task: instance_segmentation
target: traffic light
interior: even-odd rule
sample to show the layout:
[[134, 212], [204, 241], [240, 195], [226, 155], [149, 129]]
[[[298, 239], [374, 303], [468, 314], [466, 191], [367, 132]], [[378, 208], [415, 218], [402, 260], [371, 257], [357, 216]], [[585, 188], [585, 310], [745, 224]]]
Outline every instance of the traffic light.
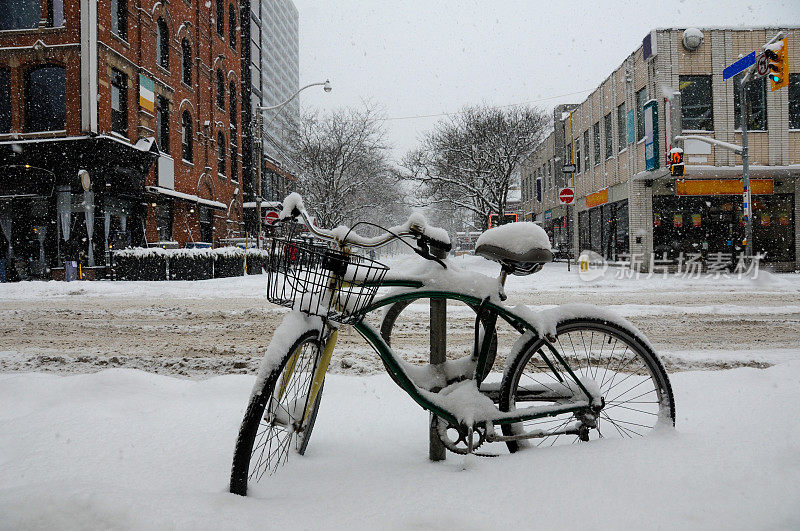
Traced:
[[671, 176], [682, 177], [684, 174], [684, 151], [680, 148], [673, 148], [667, 155], [667, 166], [669, 167]]
[[768, 60], [768, 73], [767, 75], [770, 80], [770, 90], [775, 91], [788, 85], [788, 72], [789, 68], [788, 61], [788, 38], [784, 38], [774, 43], [764, 46], [764, 54]]

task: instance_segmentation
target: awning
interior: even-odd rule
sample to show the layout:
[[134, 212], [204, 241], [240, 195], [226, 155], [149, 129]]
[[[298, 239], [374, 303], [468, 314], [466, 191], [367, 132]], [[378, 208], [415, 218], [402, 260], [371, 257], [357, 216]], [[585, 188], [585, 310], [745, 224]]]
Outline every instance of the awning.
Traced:
[[201, 198], [198, 196], [184, 193], [169, 189], [156, 186], [146, 186], [145, 189], [149, 192], [169, 196], [174, 198], [220, 210], [226, 210], [229, 208], [224, 203], [207, 199]]

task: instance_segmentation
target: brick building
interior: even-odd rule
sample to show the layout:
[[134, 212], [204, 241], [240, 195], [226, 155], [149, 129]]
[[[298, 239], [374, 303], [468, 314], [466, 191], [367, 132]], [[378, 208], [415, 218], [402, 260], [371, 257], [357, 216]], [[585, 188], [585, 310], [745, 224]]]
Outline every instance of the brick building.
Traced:
[[[748, 99], [750, 103], [749, 144], [753, 200], [754, 251], [766, 253], [766, 261], [779, 270], [800, 269], [800, 37], [800, 27], [735, 29], [715, 28], [687, 31], [683, 29], [657, 29], [580, 104], [559, 106], [555, 113], [555, 130], [526, 162], [521, 173], [525, 215], [540, 222], [552, 236], [554, 246], [571, 249], [574, 257], [583, 249], [591, 249], [610, 259], [635, 256], [647, 267], [655, 259], [676, 262], [681, 255], [700, 253], [704, 260], [721, 255], [734, 259], [743, 251], [744, 225], [742, 214], [742, 160], [732, 152], [698, 141], [684, 142], [686, 167], [684, 178], [670, 177], [664, 163], [673, 132], [704, 136], [741, 145], [739, 93], [733, 89], [738, 78], [723, 80], [722, 70], [742, 55], [758, 49], [781, 30], [788, 34], [790, 87], [770, 92], [766, 77], [748, 84]], [[655, 169], [646, 165], [645, 108], [655, 106]], [[568, 209], [557, 200], [558, 189], [571, 184], [572, 176], [561, 171], [564, 164], [572, 161], [578, 167], [574, 177], [576, 204]], [[682, 111], [679, 122], [672, 116], [666, 97], [680, 90]]]
[[241, 72], [238, 3], [227, 0], [162, 2], [153, 0], [0, 0], [0, 241], [20, 277], [46, 277], [67, 258], [80, 260], [87, 267], [105, 265], [109, 248], [171, 242], [182, 246], [193, 241], [218, 244], [220, 240], [242, 234], [241, 145]]

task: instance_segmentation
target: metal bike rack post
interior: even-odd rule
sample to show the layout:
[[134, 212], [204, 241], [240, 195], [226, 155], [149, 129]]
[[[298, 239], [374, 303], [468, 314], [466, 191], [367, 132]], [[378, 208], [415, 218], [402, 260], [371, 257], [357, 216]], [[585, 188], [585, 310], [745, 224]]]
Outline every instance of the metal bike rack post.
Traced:
[[[436, 365], [444, 363], [446, 359], [446, 326], [447, 304], [446, 299], [430, 299], [430, 363]], [[432, 461], [441, 461], [446, 459], [446, 449], [440, 439], [434, 425], [434, 417], [431, 412], [429, 427], [429, 459]], [[433, 254], [436, 258], [445, 259], [448, 253], [434, 250]]]

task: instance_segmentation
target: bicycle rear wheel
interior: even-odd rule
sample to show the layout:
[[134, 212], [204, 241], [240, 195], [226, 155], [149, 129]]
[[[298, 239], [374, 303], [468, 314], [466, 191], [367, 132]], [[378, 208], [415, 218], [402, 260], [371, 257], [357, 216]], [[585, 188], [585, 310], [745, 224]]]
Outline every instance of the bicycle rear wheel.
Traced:
[[321, 385], [313, 405], [309, 406], [314, 373], [321, 357], [322, 350], [317, 331], [310, 331], [299, 338], [286, 352], [279, 363], [265, 379], [262, 391], [251, 398], [241, 425], [234, 455], [231, 474], [230, 492], [246, 496], [248, 481], [257, 482], [265, 475], [272, 475], [281, 466], [286, 463], [291, 449], [303, 455], [308, 444], [320, 404], [322, 393]]
[[[605, 403], [596, 419], [587, 420], [579, 413], [567, 413], [501, 426], [504, 436], [528, 434], [538, 431], [542, 436], [537, 438], [507, 441], [508, 450], [512, 453], [529, 446], [548, 446], [606, 437], [635, 438], [645, 435], [660, 424], [674, 425], [675, 413], [673, 394], [668, 376], [656, 354], [642, 341], [629, 331], [613, 323], [588, 318], [566, 320], [558, 325], [555, 341], [549, 342], [534, 336], [520, 348], [505, 372], [501, 387], [499, 408], [504, 411], [549, 404], [538, 393], [570, 388], [579, 394], [577, 385], [557, 359], [553, 351], [557, 352], [584, 384], [597, 386]], [[572, 426], [579, 426], [584, 429], [580, 435], [559, 433]]]

